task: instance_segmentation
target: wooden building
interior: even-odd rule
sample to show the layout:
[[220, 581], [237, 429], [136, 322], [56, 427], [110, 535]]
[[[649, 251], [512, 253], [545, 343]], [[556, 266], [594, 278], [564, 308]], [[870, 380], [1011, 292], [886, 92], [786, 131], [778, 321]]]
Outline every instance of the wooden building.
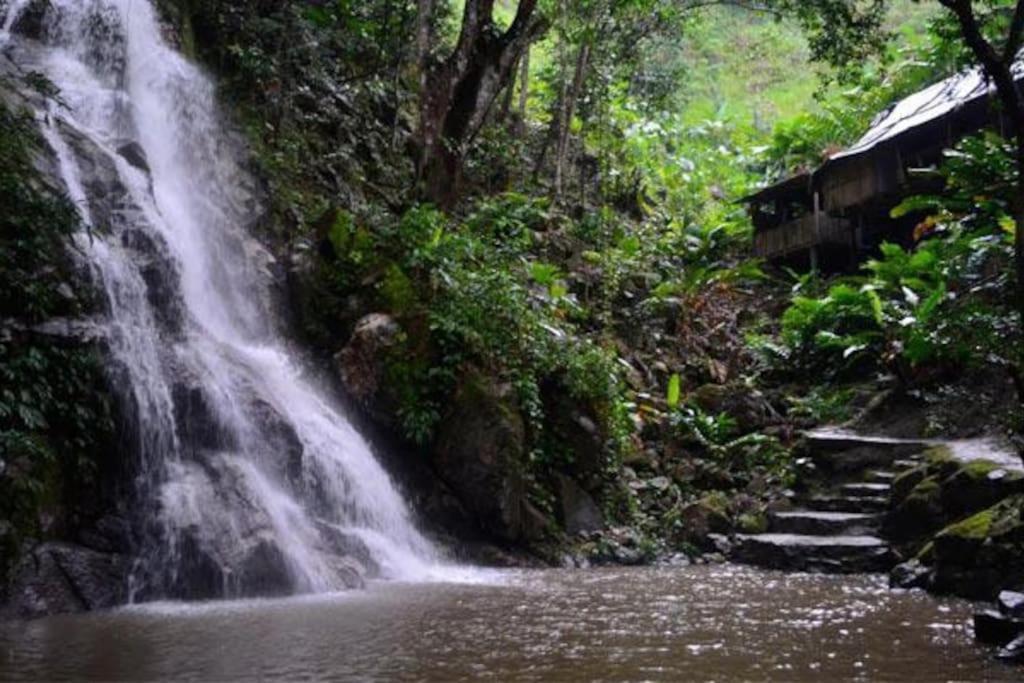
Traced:
[[[813, 171], [797, 174], [746, 197], [754, 227], [753, 248], [756, 256], [798, 268], [847, 269], [874, 252], [883, 240], [911, 246], [913, 229], [921, 216], [891, 217], [891, 210], [907, 196], [941, 190], [941, 181], [934, 175], [914, 171], [937, 167], [945, 150], [964, 137], [989, 127], [1001, 132], [1003, 127], [994, 98], [994, 89], [977, 69], [955, 75], [905, 98], [877, 116], [870, 129], [850, 148], [834, 155]], [[1024, 82], [1024, 61], [1018, 71], [1018, 82]]]

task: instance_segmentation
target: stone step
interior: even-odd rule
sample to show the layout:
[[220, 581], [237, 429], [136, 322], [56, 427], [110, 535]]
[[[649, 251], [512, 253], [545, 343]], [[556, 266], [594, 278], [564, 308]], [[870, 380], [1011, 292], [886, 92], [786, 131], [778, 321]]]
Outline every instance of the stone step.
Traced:
[[886, 468], [896, 459], [905, 458], [919, 454], [927, 449], [931, 443], [926, 441], [862, 435], [836, 428], [823, 428], [803, 433], [815, 464], [825, 472], [836, 473], [854, 473], [870, 467]]
[[838, 495], [817, 495], [803, 500], [801, 504], [810, 509], [816, 511], [843, 512], [861, 512], [865, 513], [886, 511], [889, 507], [889, 501], [887, 497], [857, 497]]
[[874, 470], [867, 473], [866, 478], [867, 482], [880, 483], [891, 483], [896, 477], [898, 473], [886, 470]]
[[852, 512], [834, 512], [803, 510], [771, 513], [768, 520], [769, 530], [774, 533], [815, 535], [833, 535], [837, 534], [854, 535], [866, 534], [876, 529], [880, 521], [880, 515]]
[[892, 461], [892, 466], [900, 470], [906, 470], [915, 468], [923, 462], [921, 459], [906, 458], [903, 458]]
[[802, 571], [819, 571], [833, 573], [885, 572], [894, 563], [894, 557], [888, 545], [882, 539], [868, 535], [844, 535], [826, 536], [776, 533], [753, 535], [737, 535], [729, 557], [736, 561], [769, 568]]
[[891, 490], [891, 486], [886, 483], [874, 483], [861, 482], [844, 484], [840, 487], [841, 493], [846, 496], [855, 497], [868, 498], [884, 496], [888, 496]]

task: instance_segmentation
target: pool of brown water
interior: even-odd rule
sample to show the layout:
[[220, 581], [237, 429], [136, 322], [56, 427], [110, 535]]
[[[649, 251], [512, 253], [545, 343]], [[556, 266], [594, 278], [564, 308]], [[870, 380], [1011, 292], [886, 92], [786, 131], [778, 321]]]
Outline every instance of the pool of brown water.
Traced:
[[881, 576], [834, 576], [778, 573], [731, 565], [716, 566], [513, 571], [480, 575], [466, 583], [403, 584], [378, 583], [363, 591], [323, 596], [197, 604], [157, 603], [107, 612], [0, 625], [0, 680], [80, 679], [309, 680], [679, 681], [684, 680], [876, 681], [1015, 680], [1021, 672], [992, 660], [991, 653], [973, 643], [969, 627], [971, 603], [937, 598], [918, 592], [889, 591]]

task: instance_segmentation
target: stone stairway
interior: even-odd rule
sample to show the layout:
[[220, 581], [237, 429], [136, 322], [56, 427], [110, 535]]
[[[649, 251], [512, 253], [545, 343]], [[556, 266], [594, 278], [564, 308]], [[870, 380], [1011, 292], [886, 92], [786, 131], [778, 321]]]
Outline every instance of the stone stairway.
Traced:
[[851, 477], [849, 472], [837, 483], [819, 492], [793, 497], [794, 509], [770, 513], [766, 533], [737, 535], [732, 539], [731, 560], [771, 568], [795, 571], [816, 571], [838, 573], [880, 572], [889, 570], [896, 561], [888, 543], [879, 534], [885, 512], [889, 509], [891, 483], [900, 472], [917, 465], [921, 456], [893, 452], [886, 465], [875, 460], [853, 475], [853, 480], [841, 481]]

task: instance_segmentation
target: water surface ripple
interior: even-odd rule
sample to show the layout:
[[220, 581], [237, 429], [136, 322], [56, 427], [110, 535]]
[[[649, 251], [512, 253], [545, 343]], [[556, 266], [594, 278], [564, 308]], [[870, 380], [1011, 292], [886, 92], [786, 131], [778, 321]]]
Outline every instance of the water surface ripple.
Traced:
[[971, 603], [936, 599], [923, 593], [888, 591], [883, 577], [784, 574], [728, 565], [680, 568], [521, 571], [496, 575], [494, 582], [417, 584], [380, 582], [363, 591], [285, 599], [193, 604], [155, 603], [104, 614], [57, 618], [0, 627], [0, 680], [91, 678], [95, 679], [290, 680], [516, 681], [841, 680], [886, 681], [1013, 680], [1020, 672], [1000, 664], [972, 642], [969, 624]]

